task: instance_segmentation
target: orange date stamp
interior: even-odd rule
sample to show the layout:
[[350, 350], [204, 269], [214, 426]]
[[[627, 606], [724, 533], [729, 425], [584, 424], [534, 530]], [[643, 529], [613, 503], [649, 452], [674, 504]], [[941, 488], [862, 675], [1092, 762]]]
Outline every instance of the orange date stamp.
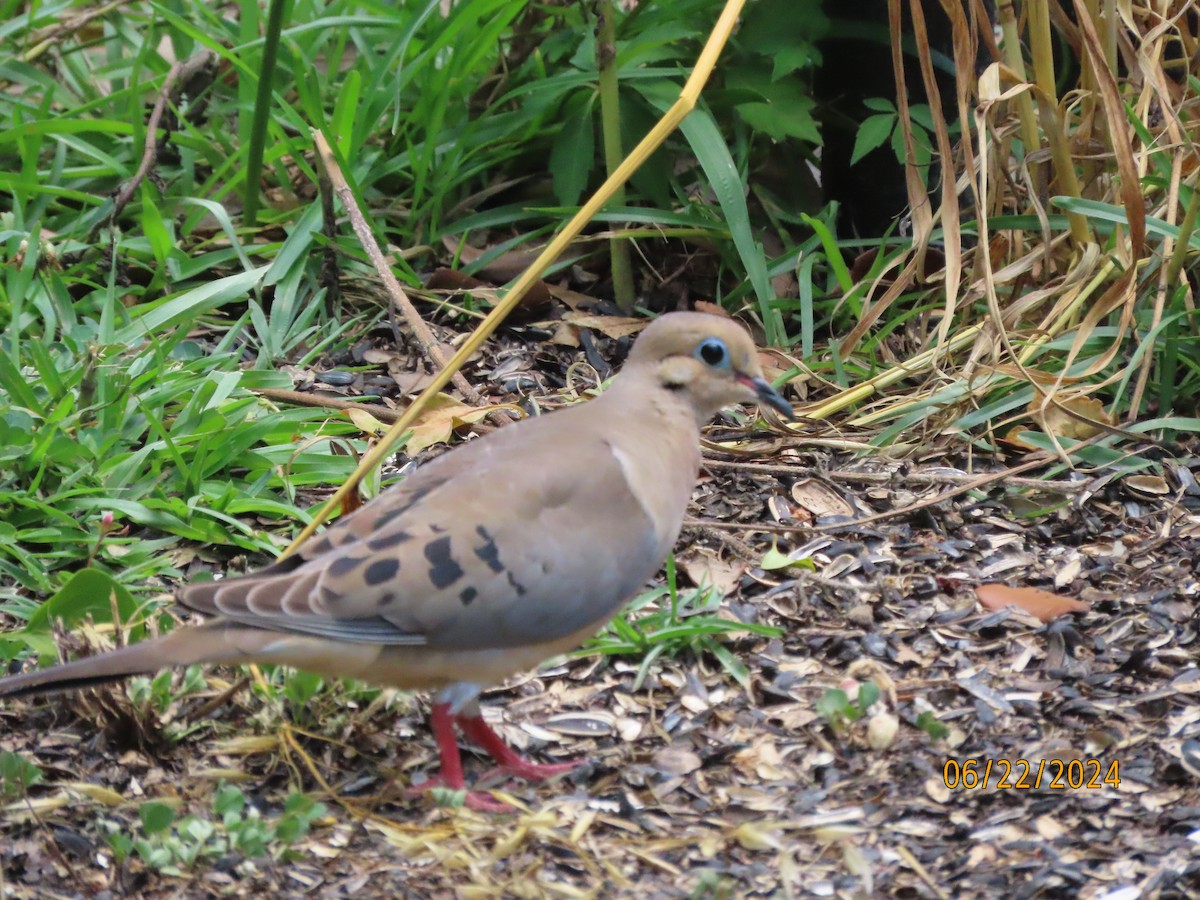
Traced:
[[943, 781], [946, 788], [952, 790], [984, 790], [990, 788], [997, 790], [1098, 790], [1107, 787], [1120, 789], [1119, 760], [1112, 760], [1107, 763], [1095, 758], [1065, 760], [1061, 759], [1036, 760], [996, 758], [968, 758], [961, 761], [951, 758], [943, 765]]

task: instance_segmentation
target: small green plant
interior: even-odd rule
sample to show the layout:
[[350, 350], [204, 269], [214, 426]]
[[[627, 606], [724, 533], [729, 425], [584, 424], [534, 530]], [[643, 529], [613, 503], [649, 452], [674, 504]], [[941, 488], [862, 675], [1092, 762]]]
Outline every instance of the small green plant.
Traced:
[[303, 721], [309, 717], [310, 703], [323, 687], [325, 682], [321, 676], [301, 670], [287, 670], [284, 675], [282, 691], [288, 703], [290, 714], [294, 719]]
[[326, 806], [302, 794], [290, 794], [280, 818], [273, 821], [265, 820], [256, 808], [249, 806], [243, 793], [235, 786], [224, 785], [218, 789], [213, 801], [211, 819], [191, 816], [175, 821], [175, 810], [169, 805], [156, 800], [143, 804], [139, 811], [140, 834], [135, 835], [124, 832], [115, 823], [110, 823], [109, 845], [119, 863], [135, 854], [149, 866], [165, 874], [178, 875], [204, 861], [218, 858], [232, 852], [247, 857], [271, 856], [276, 859], [289, 859], [289, 847], [307, 833], [313, 821], [326, 813]]
[[20, 755], [10, 751], [2, 751], [0, 755], [0, 799], [10, 800], [23, 797], [29, 788], [43, 780], [40, 768]]
[[[862, 121], [857, 133], [850, 163], [856, 163], [872, 151], [890, 141], [892, 150], [902, 164], [906, 158], [903, 131], [899, 126], [899, 111], [890, 99], [880, 97], [864, 99], [864, 105], [874, 113]], [[913, 136], [915, 163], [926, 180], [933, 152], [934, 141], [932, 135], [935, 125], [930, 107], [926, 104], [914, 104], [909, 107], [910, 120]], [[952, 137], [958, 133], [957, 125], [952, 125], [949, 130]]]
[[128, 690], [130, 697], [135, 704], [148, 704], [156, 713], [163, 714], [174, 703], [186, 696], [196, 693], [205, 688], [207, 684], [203, 668], [197, 664], [187, 668], [184, 672], [177, 689], [173, 687], [173, 670], [164, 670], [153, 678], [137, 677], [130, 680]]
[[917, 727], [926, 732], [930, 739], [935, 741], [945, 738], [949, 733], [949, 728], [938, 720], [932, 712], [927, 710], [919, 714], [916, 723]]
[[711, 587], [703, 587], [685, 592], [678, 591], [673, 554], [666, 561], [667, 579], [665, 584], [641, 595], [611, 621], [605, 631], [580, 650], [581, 654], [628, 655], [642, 657], [634, 687], [639, 688], [654, 661], [663, 655], [674, 656], [688, 650], [696, 656], [708, 654], [716, 658], [727, 672], [744, 686], [749, 686], [749, 670], [722, 641], [723, 637], [740, 631], [772, 637], [780, 635], [779, 629], [753, 623], [744, 623], [718, 615], [723, 595]]
[[841, 733], [847, 730], [850, 724], [863, 718], [871, 707], [879, 697], [879, 687], [873, 682], [868, 681], [859, 684], [853, 701], [845, 690], [835, 688], [827, 690], [817, 703], [817, 712], [835, 732]]

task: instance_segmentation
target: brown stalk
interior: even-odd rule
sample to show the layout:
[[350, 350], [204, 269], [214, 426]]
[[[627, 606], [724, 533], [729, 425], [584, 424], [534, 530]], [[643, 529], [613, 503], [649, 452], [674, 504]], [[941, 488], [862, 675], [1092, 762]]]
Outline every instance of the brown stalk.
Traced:
[[163, 81], [147, 124], [142, 158], [134, 175], [120, 190], [114, 198], [112, 211], [106, 219], [95, 223], [84, 238], [84, 244], [91, 244], [103, 224], [113, 225], [155, 165], [161, 145], [158, 134], [159, 125], [177, 82], [187, 80], [193, 74], [211, 64], [216, 58], [212, 51], [202, 50], [186, 60], [173, 62]]
[[[328, 178], [335, 194], [348, 214], [353, 229], [376, 271], [391, 301], [390, 308], [400, 310], [427, 361], [440, 370], [446, 367], [447, 359], [435, 337], [396, 278], [350, 188], [323, 134], [317, 129], [313, 133], [320, 170], [323, 176]], [[459, 371], [452, 375], [452, 382], [469, 404], [477, 406], [484, 405], [484, 400]], [[497, 414], [497, 419], [505, 419], [502, 415]]]

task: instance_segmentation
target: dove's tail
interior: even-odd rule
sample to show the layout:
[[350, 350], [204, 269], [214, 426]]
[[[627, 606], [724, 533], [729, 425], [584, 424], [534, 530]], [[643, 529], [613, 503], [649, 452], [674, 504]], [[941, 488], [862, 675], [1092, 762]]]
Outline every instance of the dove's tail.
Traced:
[[247, 662], [247, 656], [230, 637], [229, 630], [238, 626], [216, 622], [198, 627], [184, 627], [170, 633], [108, 652], [43, 669], [0, 678], [0, 699], [71, 690], [120, 680], [133, 675], [153, 673], [165, 668], [185, 666], [197, 663]]

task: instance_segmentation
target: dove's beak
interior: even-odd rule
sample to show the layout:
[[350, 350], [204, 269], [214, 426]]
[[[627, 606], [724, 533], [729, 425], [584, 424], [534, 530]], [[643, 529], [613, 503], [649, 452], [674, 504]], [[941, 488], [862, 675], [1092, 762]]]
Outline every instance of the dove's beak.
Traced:
[[787, 420], [792, 420], [796, 417], [790, 404], [777, 389], [772, 386], [765, 378], [738, 375], [738, 381], [753, 390], [760, 403], [771, 407]]

